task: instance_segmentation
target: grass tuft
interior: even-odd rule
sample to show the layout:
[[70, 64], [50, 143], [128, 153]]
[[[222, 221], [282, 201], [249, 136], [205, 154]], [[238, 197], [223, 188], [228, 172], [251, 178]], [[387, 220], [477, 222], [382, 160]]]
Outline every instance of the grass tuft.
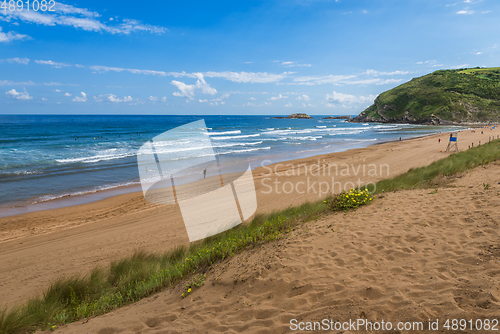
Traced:
[[495, 140], [486, 144], [453, 154], [443, 159], [434, 162], [427, 166], [419, 168], [411, 169], [407, 172], [398, 176], [380, 181], [374, 185], [370, 185], [366, 188], [373, 193], [379, 193], [386, 192], [409, 189], [428, 188], [435, 186], [444, 178], [463, 173], [476, 167], [500, 159], [500, 140]]

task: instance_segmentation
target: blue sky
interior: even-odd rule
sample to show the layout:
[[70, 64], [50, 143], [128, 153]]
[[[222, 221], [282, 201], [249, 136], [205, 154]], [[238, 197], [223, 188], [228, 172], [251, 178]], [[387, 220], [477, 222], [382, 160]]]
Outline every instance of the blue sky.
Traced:
[[371, 104], [377, 95], [411, 79], [439, 69], [482, 66], [487, 67], [500, 66], [500, 0], [369, 0], [189, 1], [164, 1], [136, 2], [101, 1], [56, 2], [51, 11], [27, 11], [25, 1], [22, 10], [0, 9], [0, 113], [23, 114], [29, 113], [88, 114], [263, 114], [274, 115], [301, 112], [316, 115], [358, 114]]

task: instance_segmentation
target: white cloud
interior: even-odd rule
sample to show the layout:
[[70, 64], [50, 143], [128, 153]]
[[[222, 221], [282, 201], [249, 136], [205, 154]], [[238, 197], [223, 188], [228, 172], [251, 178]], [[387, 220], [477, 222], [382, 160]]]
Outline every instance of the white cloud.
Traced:
[[54, 91], [60, 93], [61, 91], [62, 90], [57, 89]]
[[158, 34], [163, 34], [169, 30], [162, 27], [145, 24], [139, 21], [125, 18], [119, 23], [114, 20], [110, 20], [114, 25], [108, 25], [100, 21], [101, 15], [98, 13], [85, 8], [81, 8], [56, 2], [55, 8], [55, 12], [37, 12], [24, 9], [20, 11], [8, 11], [0, 10], [0, 20], [15, 23], [19, 21], [49, 26], [53, 26], [60, 25], [67, 26], [88, 31], [105, 32], [113, 34], [128, 34], [140, 31]]
[[370, 69], [365, 72], [366, 75], [378, 76], [381, 75], [393, 76], [391, 75], [403, 75], [411, 73], [408, 71], [399, 71], [399, 70], [391, 72], [382, 72]]
[[140, 21], [131, 19], [124, 19], [120, 25], [113, 27], [109, 27], [106, 29], [112, 33], [129, 34], [133, 32], [142, 31], [148, 32], [156, 34], [162, 34], [168, 31], [168, 29], [162, 27], [154, 26], [146, 24], [142, 24]]
[[90, 69], [97, 72], [106, 72], [110, 71], [117, 72], [122, 72], [124, 71], [129, 72], [134, 74], [138, 74], [153, 75], [165, 76], [170, 75], [166, 72], [162, 71], [148, 70], [144, 70], [125, 68], [113, 67], [101, 66], [93, 65], [95, 66], [90, 66]]
[[[7, 61], [5, 62], [13, 63], [17, 63], [27, 65], [29, 63], [30, 59], [26, 58], [20, 58], [16, 57], [14, 58], [4, 59], [0, 59], [0, 62]], [[0, 29], [1, 31], [1, 26]]]
[[87, 94], [83, 92], [81, 92], [81, 97], [77, 96], [71, 101], [75, 102], [86, 102], [87, 100]]
[[63, 96], [65, 96], [69, 97], [73, 95], [67, 92], [63, 94], [65, 95]]
[[251, 100], [257, 100], [255, 99], [257, 98], [253, 97], [248, 98]]
[[326, 100], [331, 104], [350, 104], [373, 103], [376, 97], [375, 95], [363, 96], [356, 96], [348, 94], [339, 93], [335, 91], [334, 90], [332, 94], [326, 94]]
[[250, 72], [233, 72], [226, 71], [222, 72], [205, 72], [204, 75], [211, 78], [223, 78], [230, 81], [234, 82], [243, 83], [271, 83], [278, 82], [282, 80], [294, 72], [285, 72], [281, 74], [275, 74], [263, 72], [256, 72], [258, 73]]
[[[29, 39], [31, 38], [27, 35], [21, 34], [15, 32], [9, 31], [11, 32], [4, 32], [2, 31], [2, 27], [0, 27], [0, 43], [7, 43], [16, 40], [22, 40]], [[0, 13], [3, 13], [4, 11], [5, 10], [0, 10]]]
[[41, 100], [43, 101], [47, 101], [48, 99], [44, 97], [42, 97]]
[[460, 10], [462, 11], [458, 11], [457, 14], [465, 14], [469, 15], [474, 13], [474, 11], [470, 10]]
[[29, 100], [33, 98], [32, 95], [31, 97], [25, 88], [23, 92], [18, 92], [14, 89], [10, 89], [12, 90], [6, 92], [6, 95], [16, 99], [23, 100]]
[[94, 96], [94, 99], [98, 102], [102, 102], [104, 101], [116, 103], [123, 102], [132, 102], [133, 100], [134, 99], [130, 96], [126, 96], [122, 99], [118, 98], [116, 95], [112, 94], [106, 94], [102, 95]]
[[269, 100], [279, 100], [288, 98], [288, 96], [283, 96], [280, 94], [277, 96], [269, 98]]
[[59, 18], [57, 22], [59, 25], [70, 26], [81, 29], [87, 31], [94, 31], [96, 32], [101, 31], [105, 31], [109, 29], [102, 23], [94, 19], [87, 18], [73, 17], [64, 16]]
[[57, 2], [55, 7], [54, 9], [59, 12], [66, 15], [71, 14], [79, 14], [83, 16], [90, 17], [100, 17], [100, 16], [97, 12], [93, 12], [87, 9], [83, 8], [79, 8], [61, 3]]
[[10, 86], [17, 85], [24, 86], [35, 85], [37, 84], [31, 81], [23, 82], [15, 82], [8, 80], [1, 80], [0, 82], [0, 86]]
[[404, 71], [398, 71], [386, 72], [369, 69], [359, 75], [351, 74], [353, 75], [337, 75], [315, 76], [307, 76], [295, 77], [292, 83], [286, 83], [289, 85], [318, 85], [322, 84], [345, 85], [371, 85], [369, 84], [381, 85], [401, 82], [401, 79], [390, 79], [370, 78], [366, 78], [366, 76], [385, 76], [404, 75], [412, 72]]
[[325, 76], [310, 76], [296, 77], [293, 81], [300, 84], [312, 85], [323, 84], [331, 83], [332, 84], [339, 84], [346, 83], [348, 80], [356, 77], [356, 75], [329, 75]]
[[292, 105], [293, 104], [289, 103], [284, 106], [285, 107], [292, 107]]
[[301, 95], [303, 96], [299, 96], [295, 99], [297, 100], [300, 100], [309, 101], [310, 99], [308, 95]]
[[179, 81], [174, 80], [170, 83], [178, 88], [180, 92], [174, 92], [173, 95], [179, 97], [185, 97], [189, 99], [194, 99], [195, 92], [200, 89], [203, 94], [214, 95], [217, 93], [217, 90], [211, 87], [205, 81], [202, 73], [195, 73], [198, 78], [195, 85], [189, 85]]
[[470, 65], [468, 64], [460, 64], [462, 65], [451, 66], [448, 68], [453, 69], [457, 69], [466, 68]]
[[221, 101], [223, 102], [210, 102], [210, 105], [214, 106], [223, 105], [225, 104], [225, 101]]
[[[224, 94], [217, 98], [213, 99], [210, 100], [210, 102], [209, 104], [213, 106], [224, 105], [226, 102], [222, 100], [229, 98], [230, 94], [228, 93], [224, 93]], [[200, 99], [199, 102], [203, 103], [208, 102], [209, 102], [207, 99]]]
[[377, 78], [373, 79], [369, 79], [355, 80], [346, 82], [346, 84], [353, 85], [369, 85], [373, 84], [377, 85], [394, 84], [399, 83], [403, 81], [402, 79], [384, 79]]
[[71, 66], [71, 65], [64, 63], [55, 62], [51, 60], [46, 60], [48, 61], [42, 60], [35, 60], [35, 63], [44, 65], [48, 65], [52, 66], [56, 68], [68, 67]]
[[232, 72], [228, 71], [218, 72], [211, 71], [202, 73], [170, 72], [159, 71], [155, 70], [143, 70], [122, 68], [116, 67], [100, 66], [94, 65], [89, 68], [97, 72], [105, 72], [109, 71], [120, 72], [127, 71], [136, 74], [144, 74], [164, 76], [183, 77], [193, 78], [198, 79], [201, 74], [203, 77], [216, 78], [222, 78], [233, 82], [244, 83], [271, 83], [278, 82], [295, 72], [285, 72], [281, 74], [275, 74], [263, 72], [253, 73], [255, 72]]
[[155, 101], [166, 102], [167, 98], [166, 96], [160, 98], [155, 96], [151, 96], [147, 99], [150, 101], [157, 102]]
[[224, 101], [222, 100], [226, 99], [230, 97], [230, 94], [229, 93], [225, 93], [223, 94], [219, 97], [215, 99], [210, 100], [212, 101]]
[[296, 62], [290, 61], [284, 61], [286, 62], [282, 62], [281, 65], [287, 67], [310, 67], [313, 65], [309, 64], [300, 64]]

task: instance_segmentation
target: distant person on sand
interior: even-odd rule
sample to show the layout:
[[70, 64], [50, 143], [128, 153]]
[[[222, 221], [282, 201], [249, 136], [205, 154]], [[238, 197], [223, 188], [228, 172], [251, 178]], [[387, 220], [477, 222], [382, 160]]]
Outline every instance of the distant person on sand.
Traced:
[[439, 144], [441, 139], [439, 137], [438, 142]]
[[207, 171], [206, 167], [203, 172], [204, 178], [206, 178]]

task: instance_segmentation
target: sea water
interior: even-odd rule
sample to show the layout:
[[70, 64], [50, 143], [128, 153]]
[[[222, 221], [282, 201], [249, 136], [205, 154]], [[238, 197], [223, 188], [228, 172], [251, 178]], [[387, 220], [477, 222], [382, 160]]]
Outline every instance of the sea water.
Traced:
[[[220, 156], [229, 155], [233, 160], [248, 161], [253, 168], [270, 163], [363, 147], [382, 142], [419, 136], [449, 130], [442, 127], [423, 126], [404, 124], [349, 123], [343, 120], [325, 119], [318, 115], [311, 119], [274, 119], [270, 116], [181, 116], [69, 115], [0, 115], [0, 216], [19, 211], [5, 210], [86, 194], [96, 194], [115, 188], [115, 192], [140, 183], [136, 155], [139, 148], [155, 136], [178, 126], [198, 120], [204, 119], [216, 154]], [[187, 159], [196, 158], [191, 152], [196, 152], [195, 143], [186, 138], [179, 137], [164, 145], [161, 153], [177, 158]]]

